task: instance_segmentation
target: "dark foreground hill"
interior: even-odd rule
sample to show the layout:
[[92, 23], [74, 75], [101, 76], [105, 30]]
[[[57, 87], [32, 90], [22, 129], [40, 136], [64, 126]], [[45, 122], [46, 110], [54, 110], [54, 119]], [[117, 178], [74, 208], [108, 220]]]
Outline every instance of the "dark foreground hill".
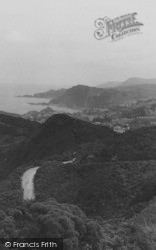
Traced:
[[117, 158], [124, 161], [125, 160], [135, 161], [142, 160], [151, 160], [156, 159], [156, 126], [152, 126], [154, 127], [144, 127], [133, 131], [129, 131], [122, 136], [121, 135], [119, 143], [117, 144], [116, 151]]
[[4, 152], [6, 155], [6, 153], [10, 148], [11, 147], [16, 147], [16, 145], [23, 141], [28, 137], [35, 133], [40, 127], [40, 125], [38, 123], [29, 121], [19, 117], [11, 116], [4, 114], [0, 114], [0, 159], [1, 161], [4, 157]]
[[105, 147], [109, 147], [109, 145], [113, 143], [117, 136], [112, 130], [106, 127], [96, 126], [88, 122], [73, 118], [67, 115], [63, 114], [58, 114], [54, 115], [43, 124], [38, 132], [34, 134], [34, 136], [27, 140], [18, 148], [12, 152], [12, 156], [9, 160], [14, 164], [19, 164], [24, 163], [30, 161], [44, 159], [48, 157], [52, 157], [55, 155], [61, 155], [65, 153], [73, 155], [75, 151], [81, 151], [83, 146], [85, 151], [85, 146], [90, 145], [94, 146], [102, 143]]
[[125, 161], [121, 162], [117, 162], [91, 163], [78, 165], [70, 164], [66, 166], [53, 164], [49, 162], [39, 169], [35, 178], [37, 194], [37, 199], [41, 201], [52, 197], [56, 198], [60, 202], [64, 202], [78, 205], [84, 211], [89, 215], [96, 216], [100, 215], [108, 219], [121, 216], [131, 217], [134, 213], [134, 211], [140, 211], [147, 203], [151, 199], [156, 195], [156, 174], [155, 161]]
[[[51, 235], [58, 237], [63, 237], [65, 241], [65, 250], [86, 250], [89, 248], [94, 250], [127, 249], [127, 250], [138, 249], [138, 250], [147, 249], [151, 250], [156, 249], [155, 232], [155, 225], [156, 203], [148, 207], [148, 203], [156, 194], [156, 161], [153, 161], [156, 157], [155, 151], [156, 147], [156, 127], [139, 129], [119, 136], [109, 129], [105, 127], [93, 125], [65, 115], [55, 115], [44, 124], [40, 126], [38, 124], [29, 122], [26, 125], [24, 120], [19, 119], [18, 121], [3, 117], [2, 122], [5, 128], [9, 123], [11, 126], [11, 135], [18, 132], [16, 128], [20, 129], [21, 135], [24, 134], [24, 141], [22, 142], [7, 154], [8, 159], [1, 169], [0, 194], [0, 238], [7, 237], [51, 237]], [[35, 160], [41, 166], [35, 177], [35, 186], [36, 198], [35, 202], [23, 202], [21, 184], [21, 176], [26, 169], [32, 167]], [[55, 160], [58, 157], [76, 157], [77, 159], [74, 163], [65, 164]], [[9, 130], [6, 130], [6, 134], [9, 134]]]
[[[114, 163], [113, 165], [107, 164], [103, 165], [99, 164], [84, 165], [78, 169], [71, 166], [61, 167], [50, 164], [40, 169], [35, 178], [35, 189], [37, 193], [37, 200], [29, 202], [22, 202], [22, 191], [20, 187], [20, 174], [17, 181], [15, 175], [7, 181], [9, 183], [0, 182], [0, 238], [21, 238], [60, 237], [64, 239], [64, 250], [86, 250], [90, 249], [103, 250], [124, 249], [131, 250], [136, 249], [141, 250], [145, 249], [154, 250], [156, 246], [154, 229], [156, 224], [155, 216], [156, 212], [156, 201], [154, 200], [149, 206], [147, 205], [148, 199], [155, 195], [155, 185], [156, 181], [155, 168], [155, 162], [149, 162]], [[72, 200], [76, 204], [73, 204], [58, 202], [58, 200]], [[87, 217], [82, 209], [83, 206], [89, 216]], [[0, 249], [6, 249], [1, 246], [0, 240]], [[75, 205], [80, 204], [81, 208]], [[131, 217], [131, 220], [125, 217]], [[141, 214], [140, 212], [145, 207]], [[57, 197], [55, 201], [54, 197]]]
[[28, 120], [26, 120], [20, 117], [11, 116], [6, 114], [0, 114], [0, 131], [1, 135], [3, 134], [7, 134], [14, 135], [21, 134], [21, 136], [25, 136], [29, 134], [34, 132], [37, 128], [40, 128], [40, 124], [36, 122], [32, 122]]
[[53, 160], [64, 161], [74, 159], [75, 157], [78, 163], [91, 162], [124, 161], [156, 160], [156, 127], [144, 128], [128, 132], [122, 135], [117, 134], [107, 127], [96, 125], [77, 119], [76, 119], [64, 114], [57, 114], [49, 119], [37, 129], [29, 136], [26, 137], [21, 143], [10, 150], [6, 160], [1, 168], [3, 171], [4, 175], [19, 165], [47, 160]]

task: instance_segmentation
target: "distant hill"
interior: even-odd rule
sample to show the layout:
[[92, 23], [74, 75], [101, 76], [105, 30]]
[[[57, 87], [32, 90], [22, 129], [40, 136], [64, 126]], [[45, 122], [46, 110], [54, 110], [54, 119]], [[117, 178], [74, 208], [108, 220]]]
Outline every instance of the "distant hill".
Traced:
[[49, 102], [49, 105], [54, 104], [62, 106], [64, 106], [72, 108], [106, 108], [104, 107], [115, 105], [127, 103], [142, 99], [151, 98], [156, 98], [156, 84], [141, 84], [135, 85], [131, 84], [133, 85], [121, 85], [117, 87], [113, 88], [106, 88], [106, 89], [91, 87], [83, 85], [78, 85], [71, 88], [66, 91], [61, 97], [54, 99]]
[[63, 88], [58, 90], [52, 90], [54, 89], [45, 92], [34, 94], [34, 96], [32, 97], [41, 98], [48, 98], [46, 99], [58, 98], [66, 92], [66, 89]]
[[[84, 85], [77, 85], [70, 88], [69, 89], [51, 90], [41, 93], [34, 94], [33, 96], [25, 96], [29, 97], [44, 98], [51, 99], [47, 105], [55, 105], [67, 107], [72, 108], [104, 108], [111, 105], [115, 105], [127, 103], [139, 100], [145, 98], [156, 98], [156, 79], [132, 78], [130, 78], [123, 82], [118, 82], [112, 81], [101, 84], [96, 87], [92, 87]], [[42, 105], [46, 105], [44, 102]]]
[[68, 89], [62, 96], [51, 101], [50, 102], [49, 104], [55, 104], [64, 106], [69, 107], [75, 108], [80, 107], [87, 107], [87, 101], [89, 97], [94, 96], [100, 95], [103, 91], [103, 89], [94, 87], [90, 87], [85, 85], [78, 85]]
[[133, 95], [132, 95], [127, 91], [120, 89], [122, 90], [115, 88], [107, 88], [109, 89], [104, 89], [104, 91], [98, 96], [93, 96], [88, 98], [87, 102], [87, 106], [91, 108], [104, 108], [110, 106], [126, 103], [130, 102], [130, 101], [134, 100]]
[[141, 78], [134, 77], [130, 78], [122, 82], [110, 81], [97, 85], [97, 87], [102, 88], [114, 88], [122, 85], [123, 86], [128, 85], [132, 86], [133, 85], [151, 84], [156, 84], [156, 79], [149, 79]]
[[124, 104], [132, 102], [139, 100], [151, 98], [156, 98], [156, 84], [140, 84], [136, 85], [122, 85], [115, 88], [105, 89], [104, 90], [99, 96], [93, 96], [89, 98], [88, 99], [88, 106], [92, 108], [99, 108], [116, 105], [120, 104]]
[[19, 114], [13, 113], [2, 111], [0, 109], [0, 114], [8, 116], [19, 117], [21, 117]]
[[116, 89], [120, 91], [124, 91], [136, 100], [138, 99], [147, 98], [156, 98], [156, 84], [139, 84], [137, 85], [123, 85], [116, 88]]
[[[114, 86], [110, 87], [107, 88], [106, 85], [110, 86], [109, 82], [102, 88], [91, 87], [83, 85], [78, 85], [70, 88], [66, 90], [64, 94], [61, 95], [57, 98], [55, 98], [49, 102], [49, 105], [54, 105], [52, 104], [73, 108], [106, 108], [104, 107], [115, 105], [127, 103], [131, 102], [145, 98], [156, 98], [156, 84], [151, 84], [151, 82], [154, 83], [154, 79], [149, 80], [137, 78], [131, 78], [120, 84], [118, 83], [120, 82], [113, 82]], [[146, 82], [147, 84], [144, 83]]]
[[122, 83], [121, 85], [125, 85], [123, 86], [128, 85], [136, 85], [151, 84], [156, 84], [156, 79], [149, 79], [141, 78], [133, 77], [135, 78], [130, 78], [123, 82]]
[[62, 88], [63, 89], [54, 90], [52, 89], [45, 92], [37, 93], [33, 95], [29, 95], [17, 96], [20, 97], [29, 97], [27, 98], [31, 97], [40, 98], [51, 99], [60, 97], [61, 95], [65, 93], [66, 89]]
[[122, 84], [121, 82], [111, 81], [110, 81], [97, 85], [98, 88], [113, 88], [118, 86]]

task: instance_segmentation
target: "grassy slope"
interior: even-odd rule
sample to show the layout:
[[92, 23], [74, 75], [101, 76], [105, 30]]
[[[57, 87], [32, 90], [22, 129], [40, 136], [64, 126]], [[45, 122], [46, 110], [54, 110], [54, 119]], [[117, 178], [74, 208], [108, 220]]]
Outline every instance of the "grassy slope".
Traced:
[[84, 164], [79, 166], [69, 165], [64, 167], [48, 163], [49, 166], [45, 166], [39, 169], [35, 179], [36, 183], [37, 199], [42, 200], [47, 198], [54, 197], [60, 202], [74, 203], [90, 215], [101, 215], [107, 218], [111, 218], [113, 216], [119, 216], [125, 214], [131, 216], [135, 210], [140, 211], [144, 206], [156, 193], [156, 168], [155, 170], [156, 161], [139, 162], [124, 162]]

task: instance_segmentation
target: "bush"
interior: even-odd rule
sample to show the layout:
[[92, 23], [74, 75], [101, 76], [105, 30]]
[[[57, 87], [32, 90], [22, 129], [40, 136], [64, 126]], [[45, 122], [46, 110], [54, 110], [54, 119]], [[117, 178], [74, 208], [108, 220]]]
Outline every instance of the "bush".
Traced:
[[[82, 212], [80, 208], [74, 205], [66, 204], [61, 204], [53, 199], [43, 202], [38, 202], [26, 204], [21, 207], [17, 209], [8, 209], [7, 213], [0, 211], [1, 224], [0, 225], [0, 237], [8, 237], [41, 238], [64, 238], [64, 250], [86, 250], [88, 249], [101, 250], [100, 246], [102, 241], [101, 240], [103, 236], [101, 226], [96, 222], [87, 218], [87, 216]], [[93, 248], [88, 248], [90, 246]]]

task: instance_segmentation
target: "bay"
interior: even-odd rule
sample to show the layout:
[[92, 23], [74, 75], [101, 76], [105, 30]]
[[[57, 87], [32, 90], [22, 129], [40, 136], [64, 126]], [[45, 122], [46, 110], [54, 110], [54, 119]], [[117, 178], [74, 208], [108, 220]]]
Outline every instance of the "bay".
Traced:
[[[0, 97], [0, 111], [1, 111], [18, 114], [21, 115], [26, 113], [30, 111], [41, 111], [41, 110], [46, 108], [46, 106], [40, 105], [37, 104], [40, 103], [44, 103], [42, 102], [48, 103], [49, 100], [43, 98], [19, 97], [3, 95], [1, 96]], [[67, 108], [65, 107], [59, 107], [54, 105], [49, 107], [59, 112], [65, 112], [72, 113], [76, 112], [76, 110]], [[28, 104], [30, 103], [35, 103], [32, 105]], [[35, 104], [36, 102], [36, 106]]]

